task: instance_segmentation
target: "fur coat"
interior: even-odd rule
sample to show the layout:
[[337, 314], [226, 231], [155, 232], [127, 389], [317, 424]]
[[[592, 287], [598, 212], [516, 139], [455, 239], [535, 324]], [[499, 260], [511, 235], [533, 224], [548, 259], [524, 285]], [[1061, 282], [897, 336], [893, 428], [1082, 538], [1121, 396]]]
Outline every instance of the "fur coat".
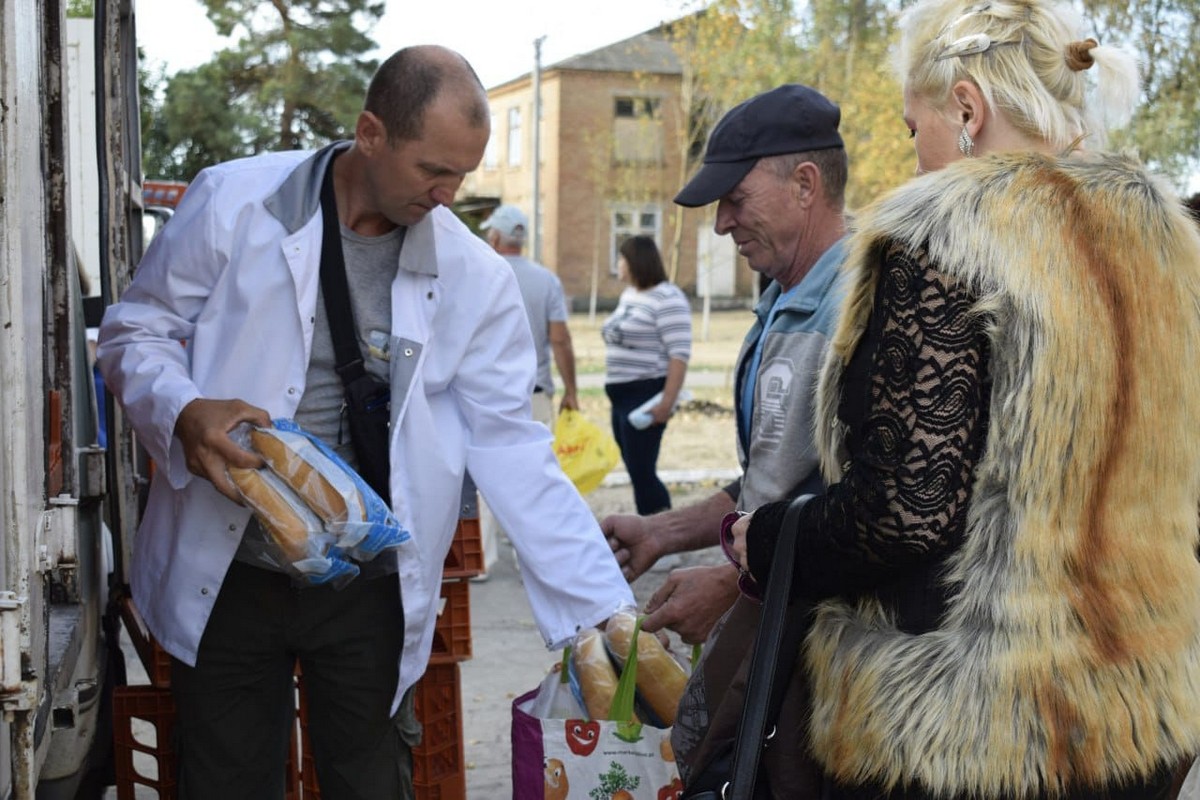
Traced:
[[826, 479], [837, 481], [844, 462], [843, 435], [836, 414], [841, 377], [870, 316], [882, 246], [888, 240], [928, 249], [932, 264], [975, 290], [989, 326], [993, 385], [986, 445], [973, 478], [965, 542], [949, 564], [950, 604], [937, 630], [917, 636], [898, 630], [878, 602], [829, 600], [821, 606], [804, 651], [815, 693], [811, 735], [815, 756], [838, 781], [892, 787], [912, 782], [931, 794], [1000, 797], [1112, 785], [1200, 753], [1200, 563], [1196, 560], [1200, 498], [1200, 235], [1172, 193], [1133, 161], [1110, 154], [1051, 158], [1018, 154], [964, 160], [913, 181], [860, 215], [848, 260], [850, 289], [819, 387], [818, 436]]

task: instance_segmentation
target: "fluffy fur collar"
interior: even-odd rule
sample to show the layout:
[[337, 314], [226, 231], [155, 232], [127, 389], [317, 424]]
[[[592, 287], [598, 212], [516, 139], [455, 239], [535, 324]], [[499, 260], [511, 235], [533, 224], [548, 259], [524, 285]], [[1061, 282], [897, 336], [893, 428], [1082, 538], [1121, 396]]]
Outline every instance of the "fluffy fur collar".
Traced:
[[870, 315], [880, 249], [886, 239], [926, 247], [940, 270], [973, 286], [991, 323], [993, 391], [987, 444], [973, 483], [966, 542], [951, 564], [952, 603], [938, 630], [918, 636], [898, 631], [878, 604], [824, 603], [806, 648], [815, 698], [812, 738], [816, 756], [843, 782], [919, 783], [928, 793], [999, 797], [1108, 784], [1200, 752], [1200, 566], [1196, 555], [1200, 482], [1200, 236], [1171, 193], [1132, 161], [1114, 156], [1052, 158], [1012, 155], [966, 160], [904, 186], [861, 215], [848, 259], [851, 287], [821, 380], [818, 432], [826, 476], [838, 479], [842, 438], [834, 415], [842, 372]]

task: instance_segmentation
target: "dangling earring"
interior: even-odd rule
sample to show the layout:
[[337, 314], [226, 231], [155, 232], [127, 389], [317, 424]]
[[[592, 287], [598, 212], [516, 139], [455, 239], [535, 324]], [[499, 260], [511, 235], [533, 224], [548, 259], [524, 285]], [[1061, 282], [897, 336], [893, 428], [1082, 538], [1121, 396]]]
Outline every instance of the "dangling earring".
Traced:
[[964, 157], [969, 157], [973, 156], [975, 144], [968, 132], [965, 122], [957, 139], [958, 148]]

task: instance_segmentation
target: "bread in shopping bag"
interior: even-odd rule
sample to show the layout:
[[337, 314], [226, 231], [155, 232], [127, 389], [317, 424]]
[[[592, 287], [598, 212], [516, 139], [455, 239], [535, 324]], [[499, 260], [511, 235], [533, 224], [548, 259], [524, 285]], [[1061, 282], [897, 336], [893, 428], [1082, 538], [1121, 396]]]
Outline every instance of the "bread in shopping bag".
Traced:
[[611, 720], [611, 709], [618, 682], [618, 675], [610, 660], [605, 646], [603, 634], [595, 627], [584, 629], [577, 634], [571, 657], [578, 681], [583, 703], [591, 720]]
[[[689, 676], [684, 668], [671, 654], [653, 633], [639, 632], [636, 684], [638, 692], [663, 724], [669, 726], [674, 724], [677, 708]], [[610, 618], [605, 628], [604, 637], [611, 651], [619, 664], [623, 665], [629, 656], [636, 619], [636, 614], [622, 611], [615, 614]]]

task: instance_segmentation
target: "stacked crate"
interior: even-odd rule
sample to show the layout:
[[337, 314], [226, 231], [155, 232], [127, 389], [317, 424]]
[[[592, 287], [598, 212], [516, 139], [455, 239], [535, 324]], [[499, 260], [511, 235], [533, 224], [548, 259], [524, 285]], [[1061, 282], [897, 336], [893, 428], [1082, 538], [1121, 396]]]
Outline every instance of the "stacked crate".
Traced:
[[[484, 566], [481, 533], [477, 514], [461, 518], [444, 565], [441, 596], [429, 668], [414, 689], [415, 712], [424, 729], [423, 743], [413, 751], [414, 784], [417, 800], [462, 800], [465, 796], [465, 764], [459, 663], [472, 657], [468, 579], [482, 573]], [[170, 693], [170, 657], [152, 638], [130, 597], [121, 601], [123, 623], [150, 679], [150, 685], [115, 687], [113, 701], [117, 800], [134, 800], [136, 785], [155, 791], [160, 800], [174, 800], [176, 793], [172, 730], [175, 712]], [[297, 672], [297, 726], [289, 756], [286, 800], [319, 800], [320, 794], [307, 734], [307, 715], [302, 676]], [[134, 726], [138, 720], [148, 724], [154, 735], [139, 735]], [[470, 501], [463, 504], [464, 513], [476, 511], [473, 486]]]
[[469, 659], [472, 654], [469, 607], [469, 579], [483, 571], [482, 539], [478, 517], [460, 518], [453, 545], [444, 566], [440, 605], [429, 665], [424, 676], [417, 684], [415, 696], [416, 714], [425, 729], [422, 744], [414, 750], [414, 784], [417, 800], [458, 800], [465, 797], [465, 762], [459, 662]]
[[[134, 800], [139, 786], [153, 791], [160, 800], [174, 800], [177, 796], [175, 755], [173, 749], [173, 732], [175, 709], [170, 691], [170, 657], [151, 636], [131, 598], [125, 595], [118, 602], [123, 623], [150, 681], [148, 685], [114, 686], [113, 698], [114, 758], [115, 781], [118, 800]], [[302, 800], [302, 766], [311, 771], [311, 765], [298, 762], [301, 748], [298, 731], [294, 731], [289, 751], [285, 800]]]
[[173, 799], [176, 795], [175, 774], [175, 757], [172, 744], [175, 711], [170, 692], [170, 657], [153, 639], [129, 596], [120, 598], [119, 606], [123, 623], [149, 677], [150, 685], [118, 686], [113, 691], [114, 760], [115, 778], [118, 800], [134, 800], [137, 785], [153, 790], [161, 800]]

